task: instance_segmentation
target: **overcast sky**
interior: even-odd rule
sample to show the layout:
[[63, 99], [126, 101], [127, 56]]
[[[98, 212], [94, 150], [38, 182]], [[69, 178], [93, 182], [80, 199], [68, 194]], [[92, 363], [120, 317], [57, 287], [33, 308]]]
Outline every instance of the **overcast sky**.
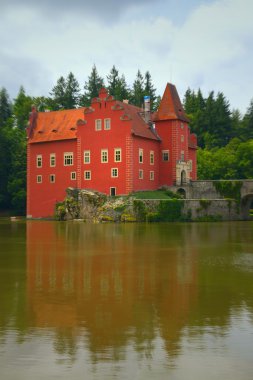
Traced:
[[211, 90], [222, 91], [229, 101], [232, 109], [237, 107], [244, 113], [253, 97], [253, 0], [247, 0], [103, 0], [0, 0], [0, 87], [5, 87], [11, 97], [15, 97], [21, 84], [30, 96], [47, 96], [61, 75], [66, 76], [72, 70], [82, 88], [95, 63], [100, 76], [106, 78], [113, 65], [126, 77], [127, 84], [131, 85], [139, 68], [143, 74], [149, 69], [158, 94], [162, 95], [167, 81], [175, 84], [182, 99], [188, 87], [195, 90], [200, 88], [206, 97]]

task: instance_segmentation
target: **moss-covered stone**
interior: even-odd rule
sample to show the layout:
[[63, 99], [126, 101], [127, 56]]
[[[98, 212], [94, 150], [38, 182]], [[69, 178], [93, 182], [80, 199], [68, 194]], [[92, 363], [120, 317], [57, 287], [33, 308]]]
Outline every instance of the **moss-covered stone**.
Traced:
[[130, 222], [135, 222], [137, 221], [136, 217], [130, 214], [123, 213], [121, 216], [121, 222], [127, 223]]

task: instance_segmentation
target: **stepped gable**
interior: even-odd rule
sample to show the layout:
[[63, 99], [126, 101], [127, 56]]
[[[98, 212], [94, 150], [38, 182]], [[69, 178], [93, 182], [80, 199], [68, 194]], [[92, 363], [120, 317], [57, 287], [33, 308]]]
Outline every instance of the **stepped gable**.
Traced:
[[129, 118], [125, 119], [130, 121], [132, 125], [132, 133], [136, 136], [154, 140], [160, 140], [156, 133], [148, 123], [146, 123], [143, 117], [143, 110], [140, 108], [130, 104], [118, 101], [116, 101], [116, 105], [122, 106], [123, 110], [123, 116], [125, 115]]
[[84, 112], [85, 108], [84, 107], [76, 109], [64, 110], [46, 112], [38, 112], [35, 125], [31, 126], [30, 122], [30, 128], [32, 127], [29, 140], [30, 143], [36, 143], [50, 141], [67, 140], [76, 138], [76, 124], [79, 119], [84, 120]]
[[190, 121], [189, 120], [186, 115], [182, 105], [176, 88], [173, 84], [167, 83], [160, 105], [156, 113], [154, 114], [153, 119], [154, 121], [165, 120], [180, 120], [188, 123]]

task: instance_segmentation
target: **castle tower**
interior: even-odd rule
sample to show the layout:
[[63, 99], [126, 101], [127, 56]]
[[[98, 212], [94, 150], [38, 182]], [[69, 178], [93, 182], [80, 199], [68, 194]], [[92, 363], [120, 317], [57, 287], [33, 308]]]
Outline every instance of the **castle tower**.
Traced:
[[153, 118], [156, 130], [161, 140], [160, 169], [160, 186], [167, 185], [185, 185], [192, 179], [196, 179], [196, 136], [190, 134], [188, 123], [189, 121], [185, 113], [175, 86], [173, 84], [168, 83], [166, 87], [159, 107]]

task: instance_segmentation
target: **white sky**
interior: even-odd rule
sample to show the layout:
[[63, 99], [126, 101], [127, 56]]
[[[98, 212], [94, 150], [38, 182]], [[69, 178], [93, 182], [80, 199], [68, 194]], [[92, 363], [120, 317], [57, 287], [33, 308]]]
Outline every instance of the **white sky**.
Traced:
[[71, 70], [78, 80], [82, 89], [95, 63], [100, 76], [106, 78], [113, 65], [126, 77], [127, 84], [131, 85], [139, 68], [143, 74], [149, 69], [157, 93], [162, 95], [167, 81], [175, 84], [182, 99], [188, 87], [195, 90], [200, 88], [206, 97], [211, 90], [223, 92], [233, 108], [239, 108], [244, 114], [253, 96], [253, 0], [129, 0], [125, 1], [113, 0], [0, 0], [0, 87], [5, 87], [12, 98], [16, 96], [21, 84], [25, 87], [26, 93], [32, 96], [47, 96], [61, 75], [66, 76]]

